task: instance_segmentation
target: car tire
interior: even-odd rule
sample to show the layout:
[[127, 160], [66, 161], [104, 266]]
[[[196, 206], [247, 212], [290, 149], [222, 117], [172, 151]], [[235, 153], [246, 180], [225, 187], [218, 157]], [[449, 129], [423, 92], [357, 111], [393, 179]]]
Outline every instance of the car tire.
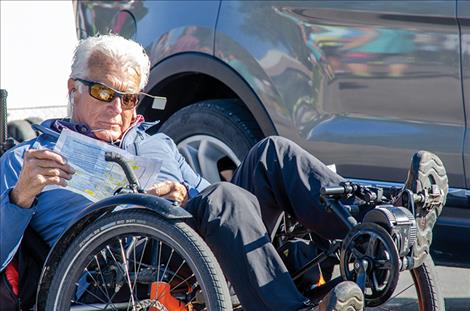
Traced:
[[241, 101], [234, 99], [218, 99], [199, 102], [186, 107], [176, 112], [158, 129], [172, 138], [180, 151], [194, 170], [211, 182], [224, 181], [230, 181], [234, 169], [238, 166], [252, 146], [264, 136], [253, 118]]
[[18, 142], [22, 142], [37, 137], [36, 132], [32, 129], [31, 125], [28, 121], [24, 120], [16, 120], [9, 122], [7, 125], [7, 130], [8, 136], [14, 139]]

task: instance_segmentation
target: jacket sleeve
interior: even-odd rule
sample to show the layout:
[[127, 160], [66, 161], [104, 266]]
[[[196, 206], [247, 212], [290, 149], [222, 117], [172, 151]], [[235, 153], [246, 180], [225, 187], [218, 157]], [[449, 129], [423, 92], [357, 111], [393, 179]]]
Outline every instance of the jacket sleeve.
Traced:
[[6, 267], [13, 257], [18, 248], [25, 230], [31, 220], [36, 208], [34, 206], [28, 209], [20, 207], [10, 202], [10, 193], [16, 184], [22, 164], [22, 159], [25, 148], [18, 148], [5, 153], [0, 159], [0, 234], [0, 272]]
[[188, 195], [190, 199], [199, 194], [203, 190], [211, 184], [208, 181], [195, 172], [189, 165], [186, 161], [183, 155], [179, 152], [175, 143], [171, 139], [172, 148], [175, 154], [175, 156], [179, 164], [183, 179], [183, 183], [188, 190]]

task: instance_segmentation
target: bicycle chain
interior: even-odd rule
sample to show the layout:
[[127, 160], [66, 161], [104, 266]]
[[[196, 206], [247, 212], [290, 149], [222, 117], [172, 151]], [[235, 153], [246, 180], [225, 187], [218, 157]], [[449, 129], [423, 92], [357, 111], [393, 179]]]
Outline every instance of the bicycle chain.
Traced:
[[156, 308], [159, 311], [168, 311], [168, 310], [160, 301], [151, 299], [148, 299], [140, 301], [138, 306], [136, 306], [136, 311], [141, 311], [147, 310], [152, 307]]

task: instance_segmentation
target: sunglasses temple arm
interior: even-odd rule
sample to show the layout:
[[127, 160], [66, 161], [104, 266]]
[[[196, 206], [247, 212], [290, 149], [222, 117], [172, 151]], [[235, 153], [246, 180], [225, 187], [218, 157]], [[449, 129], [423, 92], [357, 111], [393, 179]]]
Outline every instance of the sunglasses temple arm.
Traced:
[[139, 92], [139, 94], [147, 96], [154, 99], [165, 100], [166, 102], [167, 98], [165, 97], [157, 96], [148, 94], [148, 93], [143, 92]]

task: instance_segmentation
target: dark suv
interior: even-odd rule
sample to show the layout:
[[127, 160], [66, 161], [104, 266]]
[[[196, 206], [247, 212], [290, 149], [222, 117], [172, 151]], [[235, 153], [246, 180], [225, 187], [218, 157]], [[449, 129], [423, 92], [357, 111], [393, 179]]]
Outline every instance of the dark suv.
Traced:
[[400, 186], [405, 176], [410, 157], [416, 150], [425, 149], [437, 153], [445, 163], [449, 177], [450, 189], [447, 207], [439, 220], [433, 245], [433, 258], [438, 264], [470, 266], [470, 239], [466, 238], [470, 230], [470, 153], [467, 129], [470, 107], [464, 100], [470, 91], [470, 1], [459, 0], [405, 1], [394, 0], [372, 1], [317, 1], [74, 1], [78, 37], [82, 38], [93, 34], [113, 32], [140, 42], [150, 55], [152, 66], [147, 92], [168, 97], [166, 108], [144, 100], [138, 109], [149, 120], [162, 120], [152, 131], [162, 131], [172, 136], [192, 166], [211, 181], [230, 179], [231, 172], [255, 142], [268, 135], [282, 135], [293, 140], [327, 164], [335, 164], [337, 173], [361, 182], [386, 186]]

